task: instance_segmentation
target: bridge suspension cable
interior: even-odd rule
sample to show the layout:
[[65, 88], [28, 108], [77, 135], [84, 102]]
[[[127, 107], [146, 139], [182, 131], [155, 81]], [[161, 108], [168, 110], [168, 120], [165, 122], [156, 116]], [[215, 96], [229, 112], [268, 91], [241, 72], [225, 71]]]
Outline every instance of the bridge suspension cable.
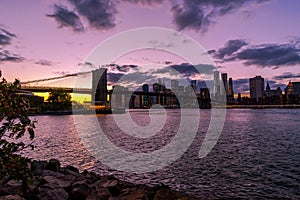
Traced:
[[42, 79], [27, 81], [21, 82], [21, 84], [25, 84], [34, 83], [47, 81], [61, 79], [74, 76], [83, 75], [89, 73], [91, 73], [91, 71], [86, 71], [88, 72], [81, 72], [69, 74], [64, 75], [55, 77]]

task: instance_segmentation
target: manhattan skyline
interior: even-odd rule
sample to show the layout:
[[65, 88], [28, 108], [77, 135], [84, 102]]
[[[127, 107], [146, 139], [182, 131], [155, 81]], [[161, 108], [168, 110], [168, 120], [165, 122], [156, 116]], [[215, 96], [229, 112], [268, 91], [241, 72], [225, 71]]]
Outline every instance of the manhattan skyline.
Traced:
[[[220, 73], [227, 73], [233, 78], [235, 93], [249, 93], [249, 77], [260, 75], [264, 77], [266, 82], [269, 82], [272, 88], [280, 87], [284, 89], [289, 81], [300, 81], [300, 72], [299, 68], [300, 60], [300, 28], [298, 24], [300, 3], [295, 0], [290, 0], [285, 2], [277, 0], [233, 1], [224, 2], [196, 1], [131, 0], [119, 1], [95, 0], [77, 1], [73, 0], [59, 1], [50, 0], [41, 2], [33, 0], [22, 2], [3, 0], [0, 9], [0, 70], [9, 81], [18, 78], [24, 81], [50, 77], [77, 72], [87, 55], [99, 44], [115, 34], [135, 28], [150, 27], [158, 27], [176, 30], [192, 38], [206, 50], [216, 65]], [[193, 79], [189, 67], [184, 60], [169, 53], [147, 50], [137, 52], [133, 52], [118, 59], [114, 63], [119, 66], [127, 65], [138, 66], [145, 65], [149, 71], [157, 65], [172, 66], [181, 73], [185, 74], [187, 78]], [[114, 67], [114, 72], [131, 73], [133, 69]]]

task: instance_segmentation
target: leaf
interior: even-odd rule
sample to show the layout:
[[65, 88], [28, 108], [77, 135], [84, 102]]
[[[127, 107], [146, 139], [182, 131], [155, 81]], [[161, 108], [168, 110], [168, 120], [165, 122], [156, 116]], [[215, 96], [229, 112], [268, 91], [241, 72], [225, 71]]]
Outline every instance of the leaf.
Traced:
[[27, 130], [30, 136], [30, 139], [33, 140], [35, 135], [34, 136], [34, 132], [33, 128], [29, 127]]

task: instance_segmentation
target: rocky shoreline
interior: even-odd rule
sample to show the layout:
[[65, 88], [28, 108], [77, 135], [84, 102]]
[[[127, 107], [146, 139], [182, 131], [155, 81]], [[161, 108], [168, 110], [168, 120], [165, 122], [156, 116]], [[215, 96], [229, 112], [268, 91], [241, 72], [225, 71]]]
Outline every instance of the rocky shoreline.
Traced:
[[30, 166], [31, 172], [30, 170], [31, 177], [27, 182], [23, 180], [11, 180], [5, 183], [0, 180], [0, 200], [21, 200], [25, 199], [36, 200], [112, 200], [132, 200], [137, 199], [152, 200], [173, 200], [177, 199], [184, 200], [194, 200], [196, 198], [186, 194], [170, 190], [168, 186], [151, 187], [143, 185], [139, 185], [119, 180], [112, 176], [101, 176], [92, 172], [85, 171], [80, 173], [78, 169], [72, 166], [61, 167], [60, 162], [54, 158], [48, 161], [31, 161]]

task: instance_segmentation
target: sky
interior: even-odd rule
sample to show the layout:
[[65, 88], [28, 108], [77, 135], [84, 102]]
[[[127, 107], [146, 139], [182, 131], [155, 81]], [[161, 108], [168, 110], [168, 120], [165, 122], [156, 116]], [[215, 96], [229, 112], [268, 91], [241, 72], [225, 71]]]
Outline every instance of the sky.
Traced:
[[[222, 1], [206, 0], [76, 0], [28, 0], [24, 1], [10, 0], [1, 0], [0, 7], [0, 69], [7, 80], [11, 81], [15, 78], [25, 81], [47, 78], [78, 72], [84, 64], [89, 64], [93, 70], [97, 64], [86, 62], [86, 58], [101, 44], [113, 36], [133, 29], [147, 27], [158, 27], [176, 31], [190, 38], [201, 46], [221, 73], [228, 73], [228, 77], [232, 77], [235, 93], [249, 93], [249, 79], [260, 74], [269, 84], [273, 90], [280, 86], [283, 90], [289, 81], [300, 81], [300, 28], [299, 24], [300, 14], [300, 2], [296, 0], [226, 0]], [[168, 75], [168, 69], [173, 69], [189, 80], [198, 78], [197, 72], [192, 65], [188, 64], [186, 59], [172, 53], [153, 49], [144, 49], [130, 52], [109, 63], [109, 73], [115, 76], [129, 74], [143, 76], [143, 80], [151, 82]], [[207, 67], [208, 71], [214, 69], [208, 67], [208, 63], [196, 63], [203, 67]], [[118, 45], [126, 46], [126, 39]], [[68, 84], [62, 82], [56, 84]]]

